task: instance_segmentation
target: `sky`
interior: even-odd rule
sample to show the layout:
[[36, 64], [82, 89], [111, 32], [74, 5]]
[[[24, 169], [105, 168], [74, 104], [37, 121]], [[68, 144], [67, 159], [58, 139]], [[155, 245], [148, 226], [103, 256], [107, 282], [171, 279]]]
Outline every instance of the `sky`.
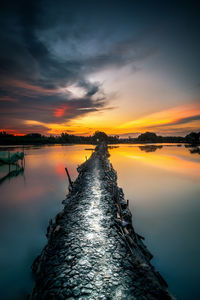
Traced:
[[91, 135], [97, 130], [104, 131], [108, 134], [134, 137], [143, 132], [150, 131], [163, 135], [178, 135], [183, 136], [192, 131], [200, 131], [200, 22], [198, 1], [169, 1], [143, 1], [125, 0], [121, 1], [77, 0], [46, 0], [12, 1], [8, 0], [1, 4], [0, 18], [0, 129], [13, 134], [26, 134], [36, 132], [47, 135], [57, 135], [63, 132], [79, 135]]

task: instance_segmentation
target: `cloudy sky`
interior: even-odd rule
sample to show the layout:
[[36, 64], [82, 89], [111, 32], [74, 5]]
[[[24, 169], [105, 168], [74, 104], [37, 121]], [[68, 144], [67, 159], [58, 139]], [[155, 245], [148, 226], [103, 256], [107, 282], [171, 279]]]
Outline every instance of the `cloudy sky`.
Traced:
[[200, 129], [200, 22], [198, 1], [143, 1], [125, 0], [121, 1], [85, 0], [61, 1], [49, 0], [11, 1], [7, 0], [0, 8], [0, 86], [0, 129], [15, 134], [24, 134], [32, 132], [39, 132], [43, 134], [59, 134], [63, 132], [85, 135], [93, 134], [95, 130], [103, 130], [109, 134], [129, 135], [134, 136], [141, 132], [150, 131], [165, 135], [183, 135]]

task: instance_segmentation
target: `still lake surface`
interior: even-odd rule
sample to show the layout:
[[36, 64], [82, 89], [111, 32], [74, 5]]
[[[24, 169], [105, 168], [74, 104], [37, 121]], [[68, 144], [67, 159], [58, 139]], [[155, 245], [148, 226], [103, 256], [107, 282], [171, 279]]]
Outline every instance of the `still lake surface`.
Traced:
[[[118, 183], [123, 189], [126, 197], [130, 202], [130, 208], [133, 214], [133, 223], [137, 232], [145, 237], [145, 243], [154, 256], [152, 263], [160, 272], [169, 284], [169, 289], [178, 300], [200, 299], [199, 277], [200, 263], [199, 255], [200, 249], [199, 229], [200, 225], [200, 187], [199, 183], [200, 175], [200, 155], [192, 152], [183, 145], [164, 145], [160, 147], [142, 147], [138, 145], [121, 145], [110, 150], [110, 159], [118, 175]], [[92, 154], [85, 148], [94, 148], [90, 145], [54, 145], [41, 147], [31, 146], [25, 147], [25, 171], [18, 176], [4, 181], [0, 185], [0, 291], [2, 300], [19, 300], [26, 298], [27, 293], [30, 293], [33, 283], [31, 275], [31, 265], [35, 257], [40, 253], [46, 242], [45, 234], [49, 219], [54, 217], [62, 208], [61, 202], [65, 197], [68, 185], [65, 167], [67, 166], [73, 181], [77, 175], [76, 167]], [[0, 166], [0, 178], [8, 172], [8, 166]], [[22, 151], [21, 147], [10, 147], [9, 152]], [[0, 151], [7, 151], [7, 147], [1, 147]]]

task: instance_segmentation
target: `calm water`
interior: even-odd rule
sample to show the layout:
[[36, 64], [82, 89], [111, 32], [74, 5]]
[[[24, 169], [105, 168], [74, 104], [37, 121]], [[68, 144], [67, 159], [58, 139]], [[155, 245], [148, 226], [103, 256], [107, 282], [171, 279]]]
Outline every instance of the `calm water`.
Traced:
[[[166, 145], [161, 148], [141, 148], [137, 145], [119, 145], [121, 146], [110, 150], [112, 163], [118, 174], [118, 183], [123, 188], [126, 198], [130, 200], [130, 207], [133, 213], [133, 222], [136, 230], [146, 238], [146, 244], [155, 257], [152, 262], [168, 282], [170, 291], [180, 300], [195, 300], [200, 298], [199, 285], [198, 281], [200, 265], [199, 252], [200, 252], [199, 231], [200, 220], [199, 216], [200, 208], [199, 200], [200, 190], [199, 182], [200, 174], [200, 154], [191, 154], [188, 148]], [[0, 251], [0, 271], [1, 299], [6, 300], [12, 300], [25, 299], [25, 295], [30, 292], [32, 286], [31, 271], [30, 267], [34, 259], [40, 252], [46, 242], [45, 234], [49, 219], [62, 209], [61, 201], [65, 198], [68, 186], [66, 173], [64, 169], [67, 165], [72, 178], [75, 179], [77, 175], [76, 167], [84, 161], [86, 156], [89, 157], [91, 152], [85, 148], [92, 148], [91, 145], [84, 145], [64, 146], [57, 145], [41, 147], [30, 147], [25, 149], [25, 171], [18, 176], [0, 183], [0, 240], [1, 244]], [[0, 177], [4, 176], [8, 172], [8, 167], [0, 167]], [[22, 150], [13, 147], [11, 151]]]

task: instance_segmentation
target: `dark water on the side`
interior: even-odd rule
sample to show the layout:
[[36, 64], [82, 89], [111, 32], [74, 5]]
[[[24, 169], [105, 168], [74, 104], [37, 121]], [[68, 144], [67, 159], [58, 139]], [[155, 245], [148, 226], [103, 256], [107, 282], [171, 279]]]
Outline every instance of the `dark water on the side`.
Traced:
[[[200, 299], [199, 278], [200, 261], [199, 256], [200, 251], [199, 232], [200, 218], [199, 214], [200, 210], [199, 196], [200, 192], [199, 180], [200, 176], [200, 154], [191, 154], [188, 148], [174, 146], [166, 146], [157, 149], [151, 148], [139, 148], [138, 146], [122, 145], [111, 150], [111, 162], [118, 173], [118, 183], [123, 188], [125, 195], [130, 201], [130, 207], [132, 211], [135, 229], [146, 238], [146, 243], [155, 257], [152, 262], [168, 282], [170, 290], [179, 300], [195, 300]], [[65, 198], [67, 187], [67, 178], [64, 168], [67, 166], [73, 180], [77, 177], [76, 167], [85, 160], [85, 156], [89, 157], [90, 152], [84, 149], [93, 147], [85, 145], [64, 146], [57, 145], [41, 147], [31, 147], [25, 149], [26, 159], [25, 171], [19, 176], [3, 181], [0, 185], [0, 298], [4, 300], [12, 300], [25, 299], [25, 295], [30, 292], [32, 285], [31, 272], [30, 268], [34, 258], [39, 254], [46, 242], [45, 234], [49, 219], [54, 217], [56, 213], [62, 209], [61, 201]], [[6, 175], [8, 167], [0, 166], [0, 177]], [[13, 147], [13, 151], [20, 150]]]

